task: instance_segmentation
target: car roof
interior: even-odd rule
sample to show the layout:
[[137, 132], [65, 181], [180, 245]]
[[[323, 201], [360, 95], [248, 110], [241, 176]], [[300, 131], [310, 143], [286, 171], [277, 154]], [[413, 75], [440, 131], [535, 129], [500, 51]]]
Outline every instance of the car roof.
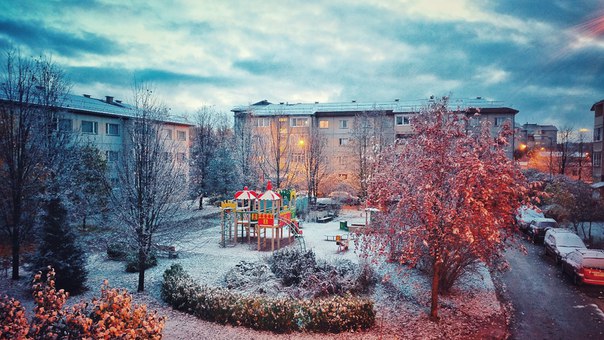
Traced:
[[575, 234], [575, 232], [573, 230], [564, 228], [551, 228], [547, 230], [547, 233], [554, 234], [569, 234], [567, 233]]
[[534, 217], [533, 222], [553, 222], [557, 223], [555, 219], [549, 218], [535, 218]]

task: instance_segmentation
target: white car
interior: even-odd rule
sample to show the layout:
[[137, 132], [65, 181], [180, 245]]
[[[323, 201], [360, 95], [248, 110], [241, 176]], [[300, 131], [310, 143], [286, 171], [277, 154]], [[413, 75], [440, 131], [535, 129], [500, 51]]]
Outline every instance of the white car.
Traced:
[[545, 234], [544, 243], [545, 251], [546, 255], [553, 255], [557, 264], [559, 261], [569, 253], [578, 249], [587, 249], [581, 238], [572, 231], [568, 229], [557, 229], [553, 228], [547, 230]]
[[538, 218], [544, 218], [545, 216], [539, 208], [535, 208], [527, 206], [523, 206], [517, 209], [516, 216], [516, 221], [520, 230], [526, 231], [531, 222], [532, 221]]

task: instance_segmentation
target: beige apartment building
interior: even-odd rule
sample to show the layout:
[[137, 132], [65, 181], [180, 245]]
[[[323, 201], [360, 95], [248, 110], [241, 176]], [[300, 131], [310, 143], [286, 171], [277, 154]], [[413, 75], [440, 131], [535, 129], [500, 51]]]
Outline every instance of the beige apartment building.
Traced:
[[594, 183], [600, 182], [604, 182], [604, 173], [602, 169], [602, 163], [603, 139], [603, 126], [604, 100], [602, 100], [597, 102], [592, 105], [591, 109], [594, 113], [594, 127], [592, 159], [593, 173], [593, 179]]
[[[100, 99], [94, 98], [86, 94], [80, 96], [69, 94], [64, 97], [58, 109], [57, 130], [75, 134], [74, 142], [84, 145], [91, 145], [97, 148], [107, 160], [110, 180], [113, 184], [117, 183], [117, 165], [123, 155], [129, 151], [128, 140], [128, 134], [136, 117], [136, 108], [111, 96]], [[190, 129], [194, 125], [189, 123], [184, 119], [176, 117], [166, 117], [160, 122], [166, 138], [174, 147], [170, 149], [173, 154], [165, 155], [183, 164], [183, 176], [188, 176], [188, 164], [190, 144]], [[0, 98], [0, 101], [7, 102], [7, 100]]]
[[[304, 190], [303, 162], [308, 151], [308, 142], [313, 134], [322, 138], [326, 144], [324, 155], [325, 159], [325, 168], [322, 177], [323, 194], [336, 190], [358, 191], [361, 157], [380, 145], [388, 145], [396, 139], [406, 138], [413, 133], [411, 118], [434, 99], [430, 98], [425, 100], [393, 101], [387, 102], [307, 103], [284, 103], [274, 104], [265, 100], [246, 106], [240, 106], [232, 109], [235, 119], [235, 129], [251, 131], [253, 144], [258, 144], [256, 162], [263, 163], [274, 154], [273, 148], [276, 136], [282, 139], [281, 148], [284, 154], [281, 161], [290, 163], [287, 168], [291, 181], [284, 180], [290, 185]], [[479, 97], [472, 99], [450, 99], [449, 104], [452, 110], [460, 109], [473, 117], [469, 124], [475, 124], [483, 120], [491, 121], [494, 136], [504, 123], [508, 120], [514, 127], [517, 110], [504, 106], [499, 102], [488, 101]], [[514, 147], [514, 138], [511, 138], [507, 154], [512, 158]], [[269, 167], [261, 168], [265, 173], [262, 177], [270, 177], [274, 176]], [[366, 147], [363, 152], [359, 148], [360, 140], [365, 141]], [[478, 110], [481, 115], [474, 115]]]

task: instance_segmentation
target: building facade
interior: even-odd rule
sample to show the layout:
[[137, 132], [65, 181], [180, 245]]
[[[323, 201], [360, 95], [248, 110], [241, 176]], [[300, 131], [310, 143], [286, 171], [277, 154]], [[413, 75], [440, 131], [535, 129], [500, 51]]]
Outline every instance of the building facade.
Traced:
[[[397, 139], [405, 138], [413, 134], [412, 117], [434, 100], [434, 98], [424, 100], [363, 103], [353, 101], [348, 103], [302, 103], [292, 104], [286, 103], [272, 104], [265, 100], [251, 105], [233, 108], [236, 130], [249, 129], [254, 136], [254, 143], [261, 144], [259, 162], [266, 161], [265, 157], [270, 153], [270, 141], [279, 134], [287, 136], [282, 149], [287, 156], [283, 158], [290, 163], [287, 167], [291, 173], [303, 171], [303, 164], [308, 150], [308, 140], [318, 135], [326, 145], [324, 154], [326, 167], [322, 177], [325, 189], [321, 191], [325, 194], [331, 191], [341, 190], [358, 192], [360, 177], [363, 171], [363, 159], [376, 149], [390, 144]], [[470, 123], [478, 125], [479, 121], [488, 120], [491, 124], [494, 136], [507, 121], [514, 126], [517, 110], [503, 106], [498, 102], [487, 101], [481, 98], [473, 99], [451, 99], [448, 104], [453, 111], [461, 109], [471, 118]], [[288, 184], [304, 189], [303, 176], [297, 175], [298, 180]], [[514, 147], [514, 139], [512, 138], [508, 147], [508, 156], [512, 158]], [[275, 123], [279, 126], [275, 132]]]
[[[104, 99], [94, 98], [86, 94], [81, 96], [68, 94], [61, 101], [57, 109], [56, 129], [63, 132], [73, 134], [73, 141], [82, 146], [89, 145], [98, 149], [107, 162], [109, 179], [113, 184], [117, 183], [118, 162], [128, 150], [129, 138], [128, 134], [132, 127], [137, 116], [137, 108], [107, 95]], [[188, 164], [192, 123], [188, 123], [184, 118], [172, 117], [166, 117], [159, 122], [167, 141], [172, 141], [170, 150], [174, 155], [165, 155], [183, 164], [184, 168], [183, 176], [188, 176]], [[7, 100], [0, 98], [0, 101], [7, 102]]]
[[591, 109], [594, 113], [593, 145], [592, 158], [593, 179], [594, 183], [600, 182], [604, 182], [604, 173], [602, 167], [603, 135], [603, 122], [604, 104], [604, 100], [600, 100], [592, 105]]
[[543, 125], [526, 123], [518, 128], [518, 131], [516, 135], [517, 141], [517, 147], [523, 147], [531, 150], [544, 148], [547, 149], [555, 148], [557, 144], [557, 140], [558, 128], [552, 125]]

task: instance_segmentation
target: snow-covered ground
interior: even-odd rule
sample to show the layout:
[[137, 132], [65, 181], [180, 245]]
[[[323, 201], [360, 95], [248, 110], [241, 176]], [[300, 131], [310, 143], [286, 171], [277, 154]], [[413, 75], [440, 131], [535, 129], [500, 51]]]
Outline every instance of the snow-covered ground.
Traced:
[[[345, 339], [412, 338], [473, 337], [502, 337], [506, 331], [504, 311], [497, 299], [494, 286], [488, 271], [484, 267], [474, 276], [464, 278], [450, 296], [441, 298], [441, 322], [437, 324], [428, 321], [430, 280], [414, 271], [402, 268], [398, 265], [383, 262], [375, 269], [380, 280], [371, 296], [376, 303], [377, 321], [373, 329], [362, 333], [334, 335], [328, 337]], [[133, 293], [136, 302], [146, 304], [168, 317], [164, 334], [166, 339], [212, 338], [217, 339], [298, 339], [318, 339], [326, 337], [320, 334], [301, 334], [279, 335], [242, 328], [213, 324], [171, 309], [160, 298], [160, 289], [163, 272], [172, 264], [179, 262], [188, 273], [202, 284], [223, 286], [225, 274], [242, 260], [250, 262], [259, 261], [270, 255], [271, 251], [256, 251], [256, 244], [241, 243], [225, 248], [220, 247], [220, 220], [218, 208], [208, 206], [202, 211], [191, 209], [183, 215], [190, 226], [182, 241], [177, 244], [178, 259], [160, 258], [158, 266], [147, 270], [145, 283], [147, 292], [143, 294]], [[361, 261], [355, 250], [354, 242], [350, 242], [350, 250], [339, 252], [335, 241], [326, 241], [326, 236], [345, 235], [345, 231], [339, 229], [340, 221], [345, 220], [349, 223], [365, 223], [364, 213], [357, 210], [344, 210], [337, 219], [328, 223], [302, 223], [306, 247], [314, 251], [317, 259], [329, 260], [346, 259], [356, 262]], [[78, 297], [73, 297], [73, 302], [99, 295], [99, 289], [104, 279], [108, 279], [111, 286], [125, 288], [131, 292], [136, 292], [138, 274], [124, 272], [124, 263], [108, 260], [105, 251], [96, 251], [89, 254], [88, 263], [89, 274], [88, 281], [89, 291]], [[14, 287], [9, 288], [10, 280], [1, 278], [0, 287], [22, 299], [26, 298], [27, 293]], [[298, 247], [295, 241], [290, 247]], [[22, 286], [29, 285], [24, 280]]]

